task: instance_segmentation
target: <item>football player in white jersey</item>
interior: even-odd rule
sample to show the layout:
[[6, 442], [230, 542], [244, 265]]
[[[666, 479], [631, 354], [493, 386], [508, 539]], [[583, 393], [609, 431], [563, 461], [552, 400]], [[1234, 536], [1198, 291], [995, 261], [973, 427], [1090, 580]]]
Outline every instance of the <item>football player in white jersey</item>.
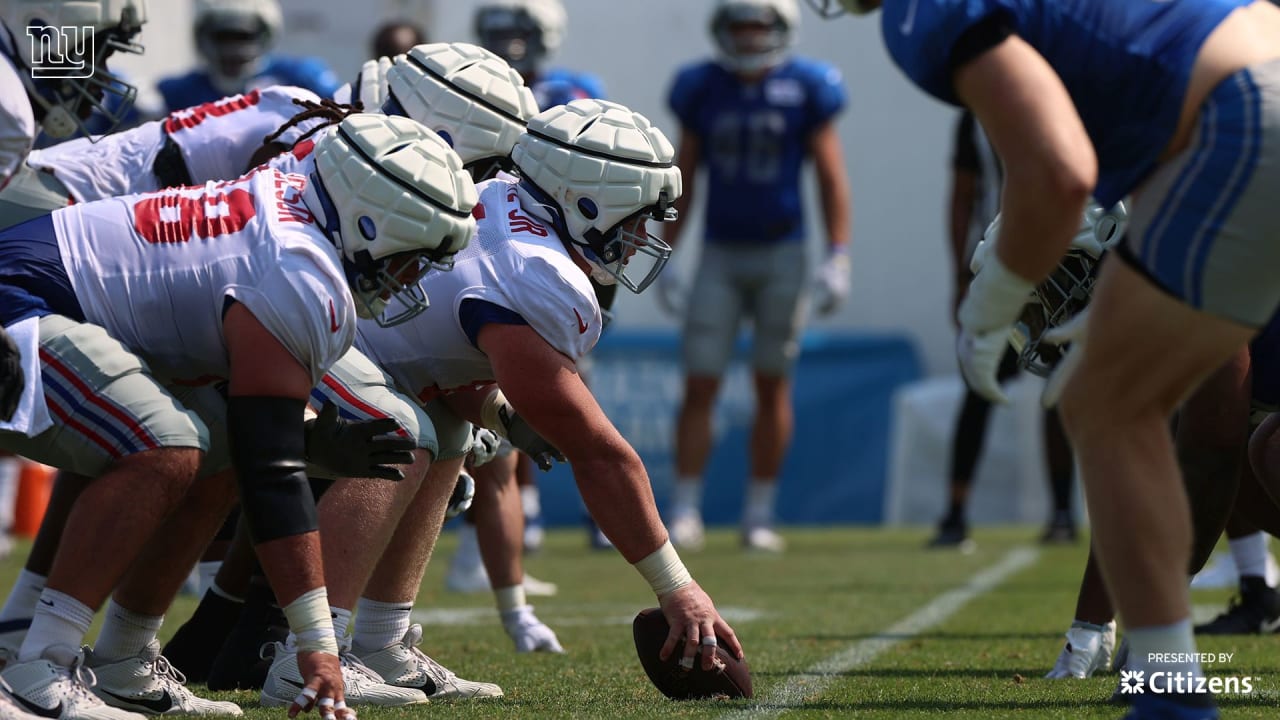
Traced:
[[[342, 679], [325, 595], [314, 506], [306, 484], [303, 409], [312, 388], [351, 344], [357, 316], [386, 323], [419, 313], [427, 304], [417, 283], [425, 270], [464, 243], [473, 231], [476, 192], [458, 157], [434, 133], [407, 119], [355, 114], [316, 144], [316, 173], [307, 177], [265, 168], [237, 180], [72, 206], [0, 233], [0, 320], [18, 342], [32, 384], [15, 419], [0, 434], [0, 447], [94, 478], [76, 504], [26, 639], [2, 673], [18, 696], [50, 713], [59, 706], [62, 717], [137, 717], [107, 708], [79, 683], [80, 645], [93, 614], [195, 478], [212, 436], [209, 426], [165, 388], [226, 378], [226, 434], [246, 516], [261, 560], [299, 638], [302, 687], [292, 712], [318, 707], [323, 716], [346, 716]], [[209, 401], [207, 385], [191, 391]]]
[[[306, 109], [318, 106], [322, 100], [309, 90], [287, 86], [273, 86], [170, 113], [167, 117], [100, 138], [78, 138], [30, 152], [25, 169], [39, 181], [17, 183], [0, 191], [0, 227], [11, 226], [68, 204], [238, 177], [267, 158], [289, 148], [310, 130], [333, 120], [329, 117], [314, 117], [279, 130]], [[264, 146], [264, 136], [272, 135], [272, 142]]]
[[[625, 558], [650, 582], [672, 627], [664, 653], [682, 652], [682, 662], [691, 667], [699, 650], [724, 639], [737, 657], [742, 650], [732, 630], [681, 563], [658, 516], [646, 472], [637, 454], [607, 419], [577, 374], [575, 363], [595, 345], [601, 329], [601, 311], [589, 278], [641, 292], [652, 283], [669, 257], [670, 247], [646, 232], [646, 220], [670, 220], [682, 187], [671, 144], [646, 118], [622, 106], [599, 100], [579, 100], [535, 115], [512, 153], [521, 179], [499, 177], [481, 184], [477, 236], [456, 258], [453, 272], [428, 279], [434, 309], [395, 329], [362, 324], [357, 345], [408, 392], [422, 398], [440, 397], [457, 415], [509, 436], [519, 421], [558, 448], [570, 463], [589, 511]], [[495, 381], [506, 399], [491, 387], [473, 387]], [[711, 666], [711, 656], [703, 655], [703, 667]], [[438, 432], [445, 420], [434, 418]]]

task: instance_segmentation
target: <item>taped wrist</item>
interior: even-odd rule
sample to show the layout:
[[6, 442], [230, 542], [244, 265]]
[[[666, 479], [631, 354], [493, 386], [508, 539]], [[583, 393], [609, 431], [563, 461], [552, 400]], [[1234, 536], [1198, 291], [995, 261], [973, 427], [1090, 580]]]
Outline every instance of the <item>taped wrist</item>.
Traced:
[[338, 655], [338, 650], [332, 616], [329, 606], [325, 587], [321, 586], [304, 593], [281, 609], [288, 621], [290, 630], [296, 637], [298, 650], [306, 652], [323, 652]]
[[974, 332], [985, 332], [1010, 325], [1015, 321], [1025, 305], [1031, 300], [1036, 285], [1006, 267], [992, 246], [987, 254], [982, 269], [975, 276], [969, 287], [967, 295], [959, 310], [959, 320], [964, 327]]
[[500, 389], [494, 388], [483, 401], [480, 411], [481, 423], [484, 428], [496, 433], [503, 438], [507, 438], [507, 423], [506, 418], [511, 412], [510, 407], [504, 395]]
[[633, 565], [649, 584], [659, 598], [692, 583], [692, 577], [669, 540], [658, 549]]
[[236, 470], [243, 513], [247, 521], [250, 535], [255, 544], [314, 531], [318, 526], [316, 506], [305, 471], [304, 400], [274, 397], [233, 396], [228, 399], [227, 418], [231, 459]]

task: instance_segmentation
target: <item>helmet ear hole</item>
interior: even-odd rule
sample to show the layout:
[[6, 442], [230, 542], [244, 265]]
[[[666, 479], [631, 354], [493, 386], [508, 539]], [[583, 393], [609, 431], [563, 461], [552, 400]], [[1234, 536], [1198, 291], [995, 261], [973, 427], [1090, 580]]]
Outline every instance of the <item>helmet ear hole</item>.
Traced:
[[373, 241], [377, 236], [377, 232], [375, 222], [369, 216], [363, 215], [357, 219], [357, 226], [361, 234], [366, 240]]
[[589, 198], [584, 197], [577, 200], [577, 209], [583, 216], [589, 220], [595, 220], [599, 215], [599, 209], [595, 202]]

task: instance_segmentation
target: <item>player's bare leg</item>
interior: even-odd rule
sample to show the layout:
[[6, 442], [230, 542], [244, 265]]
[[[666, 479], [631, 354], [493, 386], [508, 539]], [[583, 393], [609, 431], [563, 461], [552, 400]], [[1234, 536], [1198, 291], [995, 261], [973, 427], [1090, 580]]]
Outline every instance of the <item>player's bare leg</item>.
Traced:
[[678, 412], [674, 445], [677, 478], [674, 501], [669, 526], [672, 543], [678, 547], [697, 550], [705, 543], [701, 513], [704, 471], [712, 449], [712, 416], [720, 383], [717, 377], [690, 375], [686, 377], [683, 401]]
[[[1113, 258], [1104, 263], [1093, 302], [1092, 317], [1106, 320], [1087, 324], [1085, 339], [1074, 348], [1078, 363], [1062, 397], [1063, 419], [1076, 450], [1087, 492], [1095, 544], [1107, 584], [1127, 627], [1138, 669], [1147, 669], [1148, 653], [1194, 651], [1185, 571], [1190, 558], [1191, 519], [1167, 422], [1181, 398], [1247, 342], [1253, 331], [1188, 308], [1156, 289], [1126, 264]], [[1196, 663], [1182, 663], [1157, 669], [1200, 673]]]
[[781, 552], [786, 542], [774, 531], [774, 516], [776, 501], [778, 476], [794, 430], [794, 416], [790, 377], [755, 372], [754, 379], [757, 406], [751, 437], [750, 459], [751, 477], [747, 487], [742, 526], [742, 540], [745, 548], [769, 552]]

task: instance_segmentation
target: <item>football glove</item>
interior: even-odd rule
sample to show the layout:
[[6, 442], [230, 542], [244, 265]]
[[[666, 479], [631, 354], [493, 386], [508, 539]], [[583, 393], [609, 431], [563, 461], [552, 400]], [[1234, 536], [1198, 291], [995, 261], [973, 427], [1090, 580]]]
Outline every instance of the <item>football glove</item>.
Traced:
[[497, 455], [501, 446], [502, 438], [492, 431], [475, 425], [473, 432], [470, 467], [479, 467], [494, 459]]
[[505, 630], [515, 643], [517, 653], [539, 652], [563, 653], [564, 651], [554, 631], [537, 618], [531, 605], [524, 605], [501, 613], [502, 622]]
[[814, 310], [820, 315], [828, 315], [835, 311], [844, 303], [850, 293], [851, 277], [851, 261], [844, 247], [831, 252], [826, 260], [818, 270], [814, 291]]
[[467, 472], [460, 472], [453, 491], [449, 499], [445, 515], [445, 519], [451, 519], [469, 510], [472, 504], [475, 493], [475, 481]]
[[404, 478], [403, 472], [396, 466], [411, 464], [416, 443], [413, 439], [396, 434], [401, 425], [393, 418], [351, 421], [340, 418], [337, 405], [327, 401], [317, 417], [306, 422], [306, 444], [307, 460], [343, 478], [374, 478], [396, 481]]
[[18, 408], [25, 382], [25, 377], [22, 366], [21, 352], [11, 337], [0, 327], [0, 420], [9, 421]]
[[1013, 324], [1025, 304], [1031, 299], [1035, 286], [1006, 267], [995, 252], [989, 251], [980, 271], [973, 280], [958, 313], [960, 326], [957, 342], [957, 354], [962, 373], [970, 388], [992, 402], [1007, 403], [1008, 399], [997, 380], [997, 373], [1002, 358], [1007, 349]]
[[527, 454], [544, 472], [550, 470], [556, 461], [563, 462], [567, 460], [562, 453], [542, 437], [508, 405], [504, 405], [498, 412], [508, 440], [515, 448]]

